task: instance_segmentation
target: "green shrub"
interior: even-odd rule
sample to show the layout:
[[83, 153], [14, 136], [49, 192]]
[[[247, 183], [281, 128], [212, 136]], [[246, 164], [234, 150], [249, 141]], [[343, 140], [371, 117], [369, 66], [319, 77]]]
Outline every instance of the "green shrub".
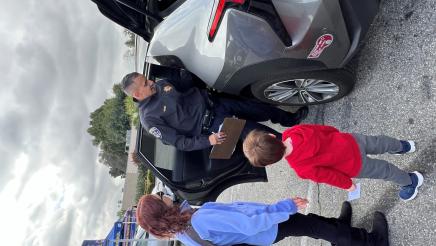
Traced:
[[129, 118], [130, 124], [133, 126], [138, 126], [139, 124], [139, 115], [138, 108], [134, 101], [132, 97], [127, 96], [127, 97], [124, 98], [124, 103], [125, 111]]
[[149, 170], [147, 170], [146, 176], [146, 180], [145, 185], [144, 183], [145, 189], [144, 194], [150, 194], [155, 185], [155, 179], [151, 171]]
[[145, 194], [150, 194], [155, 185], [155, 179], [151, 171], [142, 166], [144, 165], [139, 165], [138, 168], [138, 178], [137, 182], [135, 199], [135, 203], [137, 203], [140, 197]]

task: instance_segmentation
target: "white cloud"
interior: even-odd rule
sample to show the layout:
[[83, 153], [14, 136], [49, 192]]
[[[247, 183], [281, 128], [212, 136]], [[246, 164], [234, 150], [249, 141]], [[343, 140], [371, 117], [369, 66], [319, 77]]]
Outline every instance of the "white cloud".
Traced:
[[0, 60], [0, 130], [0, 161], [2, 168], [0, 175], [0, 199], [2, 203], [0, 217], [7, 222], [0, 225], [1, 234], [7, 236], [9, 245], [79, 245], [85, 239], [96, 239], [105, 237], [116, 217], [117, 203], [121, 195], [121, 179], [113, 179], [109, 176], [107, 167], [97, 163], [97, 149], [91, 144], [91, 140], [86, 131], [89, 123], [89, 113], [98, 108], [109, 95], [113, 84], [133, 67], [122, 58], [124, 50], [122, 29], [101, 15], [91, 1], [48, 0], [44, 1], [25, 0], [20, 2], [8, 1], [0, 7], [0, 52], [2, 56]]

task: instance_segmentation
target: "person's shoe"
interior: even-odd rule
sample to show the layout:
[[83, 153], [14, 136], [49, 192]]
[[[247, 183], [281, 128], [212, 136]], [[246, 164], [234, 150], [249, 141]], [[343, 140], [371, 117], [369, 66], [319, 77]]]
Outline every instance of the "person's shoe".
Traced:
[[344, 201], [342, 204], [340, 216], [338, 217], [338, 221], [339, 220], [347, 224], [347, 225], [351, 225], [352, 213], [352, 209], [351, 205], [348, 201]]
[[399, 197], [404, 201], [409, 201], [415, 198], [418, 193], [418, 189], [423, 183], [424, 179], [422, 174], [417, 171], [413, 171], [415, 172], [409, 173], [409, 175], [412, 181], [412, 184], [405, 186], [401, 187], [401, 189], [399, 193]]
[[300, 122], [306, 118], [308, 114], [309, 110], [307, 106], [302, 106], [304, 107], [300, 107], [295, 113], [287, 112], [286, 116], [280, 119], [280, 124], [285, 127], [289, 127], [300, 124]]
[[304, 107], [300, 107], [294, 114], [294, 118], [295, 124], [299, 124], [306, 118], [307, 118], [309, 112], [309, 108], [306, 106], [302, 106]]
[[371, 233], [373, 236], [374, 241], [374, 245], [379, 246], [389, 246], [389, 234], [387, 221], [385, 216], [383, 213], [376, 211], [374, 214], [373, 220], [373, 224]]
[[395, 155], [400, 155], [404, 154], [411, 153], [415, 152], [416, 148], [415, 146], [415, 142], [411, 140], [400, 140], [402, 146], [402, 150], [399, 152], [392, 153]]

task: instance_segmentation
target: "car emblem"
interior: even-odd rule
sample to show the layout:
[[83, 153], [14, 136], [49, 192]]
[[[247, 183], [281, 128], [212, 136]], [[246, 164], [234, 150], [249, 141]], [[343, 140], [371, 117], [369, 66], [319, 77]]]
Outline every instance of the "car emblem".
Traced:
[[324, 34], [318, 38], [314, 47], [310, 53], [307, 58], [310, 59], [317, 58], [321, 55], [325, 48], [329, 47], [333, 42], [333, 35], [329, 34]]
[[163, 107], [163, 112], [167, 112], [166, 111], [167, 108], [165, 104]]
[[162, 135], [159, 129], [155, 127], [153, 127], [149, 129], [149, 133], [155, 137], [161, 139], [162, 137]]

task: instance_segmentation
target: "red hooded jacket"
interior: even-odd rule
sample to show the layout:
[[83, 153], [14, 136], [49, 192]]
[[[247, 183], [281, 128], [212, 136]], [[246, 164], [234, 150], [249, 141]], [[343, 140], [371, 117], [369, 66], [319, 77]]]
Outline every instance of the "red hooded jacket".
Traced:
[[312, 180], [319, 183], [324, 183], [344, 189], [350, 188], [352, 184], [351, 178], [357, 176], [362, 166], [362, 161], [359, 146], [351, 134], [339, 132], [336, 128], [330, 126], [316, 125], [298, 125], [286, 130], [282, 136], [282, 142], [291, 137], [293, 149], [291, 154], [285, 157], [289, 164], [295, 171], [300, 178]]

